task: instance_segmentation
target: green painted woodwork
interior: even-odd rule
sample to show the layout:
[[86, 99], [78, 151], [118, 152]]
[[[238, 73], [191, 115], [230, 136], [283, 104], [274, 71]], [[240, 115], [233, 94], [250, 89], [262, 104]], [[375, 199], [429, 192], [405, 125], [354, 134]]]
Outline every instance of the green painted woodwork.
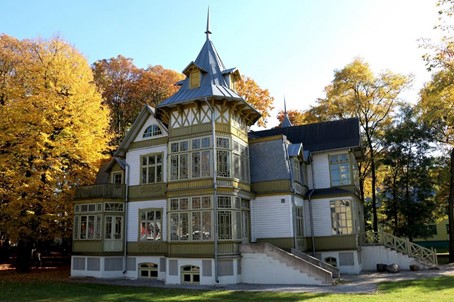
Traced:
[[168, 142], [168, 137], [162, 137], [153, 139], [148, 139], [141, 141], [133, 142], [129, 145], [128, 150], [131, 150], [141, 148], [156, 146], [162, 145], [166, 145]]
[[[317, 252], [320, 251], [343, 250], [357, 250], [359, 247], [358, 239], [358, 235], [353, 234], [353, 235], [326, 236], [322, 237], [315, 237], [315, 248]], [[312, 251], [312, 237], [306, 237], [306, 244], [307, 250]]]
[[289, 194], [291, 193], [290, 189], [291, 187], [290, 180], [288, 179], [284, 179], [282, 180], [277, 180], [260, 182], [256, 182], [251, 184], [251, 190], [257, 194], [279, 193], [285, 193]]
[[95, 184], [97, 185], [81, 186], [76, 188], [75, 196], [75, 200], [88, 199], [102, 198], [107, 199], [125, 199], [126, 186], [123, 184]]
[[[168, 257], [214, 257], [214, 242], [188, 242], [184, 243], [180, 242], [173, 243], [168, 243]], [[240, 243], [238, 242], [228, 242], [218, 242], [218, 255], [238, 255]]]
[[271, 244], [275, 246], [285, 250], [289, 250], [294, 247], [294, 238], [290, 237], [286, 237], [288, 238], [257, 238], [257, 242], [259, 243], [266, 242]]
[[153, 184], [148, 184], [132, 186], [129, 187], [129, 199], [132, 200], [156, 199], [165, 199], [166, 197], [165, 192], [166, 194], [166, 183], [157, 183]]
[[132, 256], [147, 255], [163, 255], [163, 256], [167, 255], [168, 247], [168, 246], [167, 242], [159, 241], [156, 241], [152, 242], [128, 242], [127, 248], [128, 254], [128, 255]]
[[102, 253], [103, 251], [103, 241], [101, 240], [73, 240], [73, 244], [72, 247], [73, 253]]

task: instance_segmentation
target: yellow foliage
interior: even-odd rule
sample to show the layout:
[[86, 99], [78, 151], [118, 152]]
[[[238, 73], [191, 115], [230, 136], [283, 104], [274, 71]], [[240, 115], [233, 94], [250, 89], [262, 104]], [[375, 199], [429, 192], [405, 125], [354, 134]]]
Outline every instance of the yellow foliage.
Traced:
[[[99, 162], [106, 157], [107, 153], [109, 109], [102, 104], [101, 95], [97, 92], [90, 67], [85, 58], [74, 48], [58, 38], [47, 41], [41, 40], [18, 40], [3, 34], [0, 38], [0, 121], [0, 189], [1, 215], [8, 215], [9, 219], [0, 224], [0, 231], [7, 233], [10, 238], [17, 238], [20, 225], [23, 233], [42, 239], [63, 236], [64, 228], [68, 229], [68, 216], [64, 213], [72, 213], [71, 198], [74, 186], [89, 183], [93, 180]], [[52, 214], [58, 215], [50, 221], [46, 218]], [[31, 212], [36, 213], [31, 217], [25, 214]]]

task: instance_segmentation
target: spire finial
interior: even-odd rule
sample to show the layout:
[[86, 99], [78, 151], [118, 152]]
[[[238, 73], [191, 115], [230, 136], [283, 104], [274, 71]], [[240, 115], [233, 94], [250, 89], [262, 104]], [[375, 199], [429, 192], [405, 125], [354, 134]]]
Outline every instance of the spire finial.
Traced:
[[210, 27], [210, 16], [209, 5], [208, 7], [207, 18], [207, 22], [205, 34], [206, 34], [206, 39], [209, 40], [209, 35], [211, 34]]
[[285, 94], [284, 96], [284, 114], [287, 115], [286, 104]]

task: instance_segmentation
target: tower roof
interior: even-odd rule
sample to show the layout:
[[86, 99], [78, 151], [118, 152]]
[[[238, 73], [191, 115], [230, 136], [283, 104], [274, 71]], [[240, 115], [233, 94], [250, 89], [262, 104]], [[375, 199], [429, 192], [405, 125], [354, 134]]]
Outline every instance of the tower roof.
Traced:
[[[239, 71], [235, 68], [226, 69], [213, 43], [210, 39], [211, 32], [209, 26], [209, 13], [208, 13], [206, 33], [206, 40], [194, 62], [190, 62], [183, 72], [186, 76], [184, 80], [179, 82], [180, 88], [178, 92], [162, 102], [157, 107], [158, 109], [168, 107], [172, 107], [181, 104], [190, 103], [197, 100], [202, 100], [206, 98], [213, 99], [222, 99], [242, 103], [242, 110], [248, 111], [253, 118], [250, 119], [250, 124], [255, 123], [262, 115], [251, 106], [234, 90], [230, 87], [229, 83], [231, 76], [237, 79], [241, 79]], [[201, 72], [200, 87], [194, 88], [190, 88], [190, 72], [195, 68]]]

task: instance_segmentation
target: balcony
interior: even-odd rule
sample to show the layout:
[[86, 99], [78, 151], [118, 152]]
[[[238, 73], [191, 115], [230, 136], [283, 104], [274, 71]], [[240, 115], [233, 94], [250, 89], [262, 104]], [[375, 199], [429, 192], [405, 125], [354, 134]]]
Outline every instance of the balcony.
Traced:
[[124, 184], [95, 184], [97, 185], [82, 186], [76, 188], [75, 197], [76, 200], [85, 199], [103, 198], [116, 199], [120, 199], [125, 198], [125, 194], [126, 188]]

